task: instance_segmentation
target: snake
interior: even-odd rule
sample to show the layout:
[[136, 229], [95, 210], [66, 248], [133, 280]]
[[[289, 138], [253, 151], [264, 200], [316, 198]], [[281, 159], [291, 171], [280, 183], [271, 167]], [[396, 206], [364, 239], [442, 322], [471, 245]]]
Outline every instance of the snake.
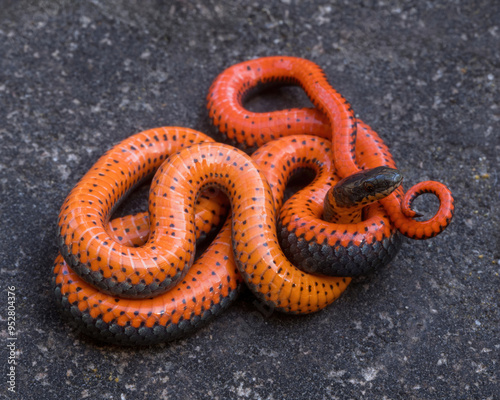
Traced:
[[[129, 137], [105, 153], [73, 189], [62, 205], [58, 223], [58, 243], [60, 252], [55, 261], [53, 279], [58, 302], [88, 334], [106, 341], [123, 344], [152, 344], [174, 339], [198, 328], [228, 307], [235, 298], [244, 282], [260, 300], [275, 310], [295, 314], [315, 312], [332, 303], [348, 286], [357, 268], [369, 268], [389, 262], [400, 248], [399, 232], [410, 234], [412, 229], [400, 229], [382, 201], [341, 216], [335, 210], [349, 197], [335, 192], [335, 188], [352, 188], [354, 175], [364, 179], [367, 171], [388, 168], [363, 180], [366, 187], [375, 185], [382, 175], [395, 177], [386, 198], [393, 196], [400, 210], [411, 209], [411, 203], [421, 193], [436, 192], [442, 208], [451, 208], [441, 186], [423, 186], [401, 199], [399, 174], [394, 173], [392, 157], [378, 135], [360, 121], [356, 121], [357, 146], [349, 145], [356, 171], [344, 177], [336, 156], [339, 150], [336, 130], [345, 128], [344, 118], [330, 120], [320, 101], [316, 109], [282, 111], [285, 117], [274, 114], [273, 119], [292, 126], [290, 113], [294, 114], [296, 123], [308, 120], [293, 132], [277, 128], [266, 136], [265, 131], [247, 129], [253, 139], [239, 146], [245, 148], [255, 145], [259, 148], [252, 158], [235, 147], [215, 142], [203, 133], [180, 127], [155, 128]], [[147, 213], [110, 220], [112, 213], [129, 192], [153, 174]], [[214, 186], [226, 194], [231, 205], [231, 215], [207, 250], [195, 261], [196, 240], [221, 223], [228, 201], [214, 201], [205, 193]], [[217, 107], [220, 75], [210, 89], [208, 111], [216, 127], [225, 131], [230, 141], [234, 139], [229, 132], [240, 133]], [[282, 206], [286, 184], [297, 171], [306, 168], [315, 171], [315, 180]], [[236, 93], [239, 109], [255, 82], [249, 79]], [[329, 198], [337, 203], [330, 216], [332, 223], [321, 220], [323, 205]], [[292, 216], [296, 201], [305, 203], [298, 218]], [[329, 261], [330, 266], [313, 264], [319, 254]], [[299, 270], [290, 260], [295, 253], [303, 260]], [[340, 271], [346, 259], [354, 262], [345, 272]], [[399, 218], [411, 219], [403, 211], [393, 212]], [[438, 229], [442, 230], [451, 218], [444, 222], [441, 215]], [[290, 79], [281, 77], [269, 80], [289, 83]], [[243, 110], [242, 120], [250, 120], [249, 112]], [[254, 61], [243, 67], [248, 71], [255, 67]], [[262, 77], [257, 79], [257, 85], [267, 82]], [[334, 136], [329, 126], [338, 126], [335, 130]], [[264, 66], [271, 60], [260, 59]], [[415, 237], [423, 238], [419, 230]]]
[[[337, 174], [343, 179], [360, 171], [359, 159], [356, 155], [357, 136], [359, 128], [363, 129], [364, 123], [355, 117], [352, 107], [346, 99], [331, 86], [323, 70], [312, 61], [297, 57], [271, 56], [243, 62], [229, 67], [218, 76], [211, 85], [207, 99], [209, 116], [220, 134], [230, 143], [238, 148], [252, 150], [266, 142], [282, 136], [298, 134], [311, 134], [330, 139]], [[443, 184], [433, 181], [425, 181], [413, 186], [403, 195], [402, 186], [380, 201], [395, 227], [404, 235], [413, 239], [427, 239], [435, 236], [444, 230], [450, 223], [454, 213], [454, 201], [450, 190]], [[245, 108], [244, 103], [251, 95], [266, 87], [277, 85], [298, 85], [303, 89], [315, 108], [299, 108], [261, 113], [251, 112]], [[425, 221], [417, 220], [420, 215], [410, 207], [418, 196], [428, 193], [435, 195], [440, 203], [439, 208], [433, 216]], [[390, 163], [387, 149], [384, 163]]]

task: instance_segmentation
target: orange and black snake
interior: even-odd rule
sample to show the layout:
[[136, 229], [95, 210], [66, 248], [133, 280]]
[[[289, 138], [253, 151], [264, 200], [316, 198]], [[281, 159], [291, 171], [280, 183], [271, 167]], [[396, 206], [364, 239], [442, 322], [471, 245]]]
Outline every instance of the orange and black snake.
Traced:
[[[54, 270], [55, 291], [62, 305], [87, 332], [101, 339], [122, 344], [145, 344], [171, 340], [196, 328], [228, 306], [244, 281], [259, 299], [274, 309], [289, 313], [309, 313], [323, 308], [335, 300], [349, 284], [350, 277], [386, 263], [394, 257], [400, 246], [398, 231], [416, 238], [432, 237], [449, 224], [453, 211], [453, 201], [448, 190], [439, 183], [425, 183], [401, 197], [400, 180], [389, 151], [374, 131], [353, 117], [349, 104], [329, 86], [322, 71], [313, 63], [298, 58], [275, 57], [246, 62], [228, 69], [215, 80], [208, 97], [209, 114], [219, 130], [242, 147], [260, 147], [251, 157], [228, 145], [217, 143], [204, 134], [185, 128], [158, 128], [133, 135], [108, 151], [78, 183], [64, 202], [59, 216], [58, 235], [61, 254], [57, 257]], [[250, 90], [261, 84], [278, 82], [299, 83], [305, 90], [317, 108], [257, 114], [246, 111], [242, 104]], [[109, 221], [113, 210], [129, 191], [153, 173], [148, 213]], [[197, 237], [220, 223], [227, 208], [227, 202], [206, 190], [215, 186], [227, 194], [231, 207], [231, 216], [205, 252], [194, 261]], [[425, 192], [435, 193], [441, 202], [439, 212], [429, 221], [415, 221], [410, 206], [415, 196]], [[281, 208], [285, 186], [296, 171], [304, 168], [315, 171], [315, 179], [309, 186], [295, 195]], [[335, 206], [326, 213], [331, 223], [322, 220], [324, 198]], [[362, 221], [360, 215], [366, 199], [377, 200], [381, 189], [385, 198], [364, 208]], [[361, 185], [366, 195], [355, 197]], [[299, 263], [299, 270], [287, 258]]]

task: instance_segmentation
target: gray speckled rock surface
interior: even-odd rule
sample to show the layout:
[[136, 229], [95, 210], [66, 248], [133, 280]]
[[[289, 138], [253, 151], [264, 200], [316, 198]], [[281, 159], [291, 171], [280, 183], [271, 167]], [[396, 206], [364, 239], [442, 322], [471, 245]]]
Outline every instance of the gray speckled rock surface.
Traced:
[[[0, 236], [2, 343], [0, 353], [2, 398], [43, 399], [230, 399], [376, 399], [493, 399], [499, 396], [499, 191], [498, 181], [500, 145], [500, 3], [496, 1], [268, 1], [203, 1], [139, 2], [96, 0], [86, 2], [5, 0], [0, 3], [0, 138], [1, 229]], [[456, 198], [456, 218], [443, 234], [426, 242], [405, 241], [399, 255], [388, 267], [355, 281], [335, 304], [315, 315], [296, 317], [265, 313], [246, 291], [232, 308], [202, 330], [182, 340], [152, 348], [126, 349], [98, 344], [71, 328], [59, 312], [50, 285], [58, 209], [71, 187], [109, 146], [140, 130], [163, 125], [187, 126], [212, 134], [205, 109], [206, 92], [216, 75], [231, 64], [255, 57], [277, 54], [295, 55], [311, 59], [323, 67], [332, 84], [351, 102], [357, 114], [378, 131], [392, 150], [408, 186], [430, 178], [448, 184]], [[8, 393], [5, 375], [8, 371], [7, 286], [16, 286], [16, 395]], [[297, 90], [281, 90], [276, 104], [304, 104], [304, 96]], [[254, 101], [253, 107], [268, 107], [269, 97]], [[418, 201], [419, 208], [432, 208], [432, 202]]]

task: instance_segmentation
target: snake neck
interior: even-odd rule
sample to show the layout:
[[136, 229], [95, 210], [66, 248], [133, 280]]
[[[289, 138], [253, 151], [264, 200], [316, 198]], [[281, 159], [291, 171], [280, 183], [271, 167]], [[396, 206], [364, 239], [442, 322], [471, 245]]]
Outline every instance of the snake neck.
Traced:
[[329, 190], [326, 195], [324, 201], [323, 219], [328, 222], [342, 224], [348, 224], [357, 223], [362, 220], [362, 206], [356, 207], [343, 207], [339, 205], [335, 198], [333, 194], [333, 190]]

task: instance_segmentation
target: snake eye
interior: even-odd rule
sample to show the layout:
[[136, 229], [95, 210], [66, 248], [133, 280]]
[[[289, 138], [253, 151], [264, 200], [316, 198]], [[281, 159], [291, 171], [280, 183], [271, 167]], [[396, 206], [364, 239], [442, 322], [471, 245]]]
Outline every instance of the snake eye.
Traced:
[[374, 191], [374, 185], [371, 183], [367, 182], [366, 181], [363, 185], [366, 192], [371, 193]]

